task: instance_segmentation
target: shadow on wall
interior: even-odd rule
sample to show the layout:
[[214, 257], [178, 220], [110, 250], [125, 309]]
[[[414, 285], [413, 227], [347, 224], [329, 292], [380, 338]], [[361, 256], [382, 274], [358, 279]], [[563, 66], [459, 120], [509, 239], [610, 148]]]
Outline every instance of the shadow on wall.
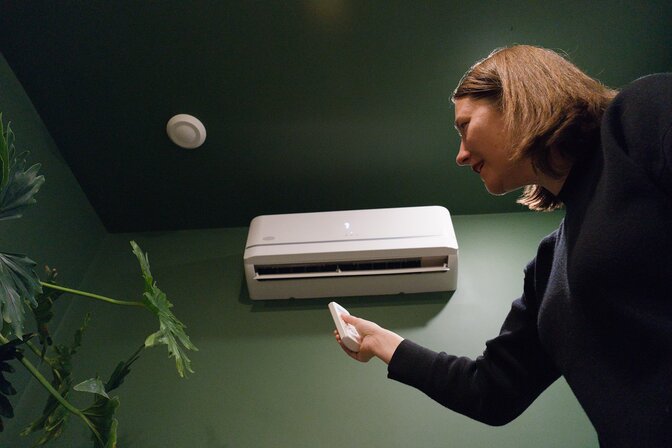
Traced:
[[327, 305], [334, 299], [350, 310], [356, 316], [359, 310], [366, 310], [365, 317], [371, 319], [384, 318], [384, 324], [398, 329], [423, 327], [440, 313], [452, 298], [454, 291], [444, 292], [379, 296], [254, 301], [250, 299], [244, 276], [242, 256], [233, 254], [224, 257], [203, 259], [187, 263], [167, 264], [158, 263], [152, 270], [155, 278], [174, 306], [174, 312], [188, 327], [187, 332], [193, 340], [279, 336], [288, 335], [316, 335], [331, 331], [333, 324]]
[[[245, 279], [242, 278], [239, 302], [248, 307], [252, 313], [265, 313], [270, 312], [327, 310], [328, 303], [334, 300], [349, 310], [352, 314], [357, 315], [358, 308], [366, 308], [369, 313], [372, 308], [387, 308], [386, 325], [390, 325], [396, 328], [423, 327], [445, 307], [456, 291], [409, 294], [351, 297], [344, 297], [305, 299], [255, 300], [250, 299]], [[401, 310], [394, 312], [389, 308], [398, 308], [410, 305], [414, 306], [413, 313], [406, 314]], [[428, 305], [421, 307], [416, 305]]]

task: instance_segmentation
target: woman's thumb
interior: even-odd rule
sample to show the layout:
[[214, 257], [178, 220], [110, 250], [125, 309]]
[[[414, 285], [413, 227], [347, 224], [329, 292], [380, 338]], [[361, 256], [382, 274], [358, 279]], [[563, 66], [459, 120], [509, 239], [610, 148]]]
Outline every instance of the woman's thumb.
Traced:
[[342, 314], [341, 317], [344, 322], [348, 324], [355, 325], [359, 319], [354, 316], [347, 314]]

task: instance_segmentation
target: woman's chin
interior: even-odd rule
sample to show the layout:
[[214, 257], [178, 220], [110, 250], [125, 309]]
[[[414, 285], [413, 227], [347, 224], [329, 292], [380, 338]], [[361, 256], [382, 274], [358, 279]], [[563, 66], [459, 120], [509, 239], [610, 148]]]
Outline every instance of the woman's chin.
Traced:
[[492, 184], [488, 183], [485, 179], [482, 179], [484, 183], [485, 187], [489, 194], [496, 196], [502, 196], [519, 189], [523, 187], [508, 188], [504, 185], [500, 184]]
[[501, 196], [505, 194], [507, 191], [502, 188], [501, 185], [492, 185], [488, 183], [485, 179], [482, 179], [484, 183], [484, 185], [489, 194], [497, 196]]

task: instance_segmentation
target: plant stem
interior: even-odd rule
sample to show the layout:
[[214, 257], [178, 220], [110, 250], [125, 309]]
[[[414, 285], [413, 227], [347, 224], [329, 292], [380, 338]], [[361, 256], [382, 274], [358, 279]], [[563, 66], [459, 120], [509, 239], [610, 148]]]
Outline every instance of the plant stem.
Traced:
[[69, 288], [53, 284], [52, 283], [40, 282], [42, 286], [60, 291], [94, 299], [100, 300], [109, 303], [117, 305], [134, 306], [145, 307], [144, 303], [137, 301], [125, 301], [114, 299], [107, 297], [95, 294]]
[[25, 341], [25, 345], [29, 347], [32, 352], [39, 357], [41, 357], [41, 351], [31, 342], [27, 340]]
[[[92, 423], [81, 411], [66, 400], [49, 382], [31, 362], [23, 356], [16, 357], [38, 381], [62, 406], [70, 412], [81, 418], [93, 433], [97, 440], [102, 444], [102, 438]], [[0, 334], [0, 340], [4, 345], [10, 341]]]

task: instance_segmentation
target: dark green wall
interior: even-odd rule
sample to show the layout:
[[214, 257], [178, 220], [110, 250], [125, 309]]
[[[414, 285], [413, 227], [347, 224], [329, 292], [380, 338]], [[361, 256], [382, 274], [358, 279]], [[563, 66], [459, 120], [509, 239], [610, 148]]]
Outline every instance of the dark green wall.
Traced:
[[[144, 352], [119, 392], [120, 447], [216, 447], [413, 446], [589, 447], [597, 446], [594, 432], [563, 380], [555, 384], [520, 418], [503, 428], [489, 428], [446, 410], [416, 391], [386, 379], [385, 365], [375, 360], [366, 365], [355, 363], [343, 354], [330, 336], [333, 326], [324, 300], [253, 303], [246, 298], [242, 269], [242, 257], [246, 228], [152, 234], [106, 235], [28, 100], [4, 60], [0, 58], [0, 103], [6, 119], [12, 119], [20, 147], [33, 150], [31, 160], [42, 162], [47, 182], [38, 196], [39, 202], [21, 221], [2, 223], [1, 250], [25, 252], [41, 263], [60, 267], [63, 283], [118, 298], [137, 301], [143, 284], [128, 241], [135, 238], [149, 254], [156, 280], [174, 303], [176, 314], [189, 326], [188, 331], [200, 351], [191, 354], [196, 372], [185, 380], [179, 379], [163, 347]], [[534, 253], [538, 240], [557, 225], [560, 214], [519, 214], [454, 216], [461, 253], [458, 290], [454, 293], [340, 300], [354, 312], [433, 348], [474, 357], [482, 351], [484, 340], [495, 335], [512, 301], [521, 291], [523, 265]], [[125, 359], [158, 326], [152, 316], [140, 309], [119, 307], [77, 298], [64, 300], [65, 319], [55, 331], [56, 339], [67, 343], [86, 312], [94, 313], [75, 371], [76, 382], [98, 374], [106, 378], [119, 360]], [[30, 446], [29, 441], [17, 436], [20, 429], [39, 414], [46, 394], [33, 380], [14, 401], [17, 414], [0, 437], [0, 446]], [[60, 443], [53, 445], [72, 448], [90, 446], [88, 435], [75, 420]], [[26, 379], [21, 368], [11, 378], [21, 387]], [[83, 408], [89, 396], [74, 394], [74, 401]]]
[[[31, 160], [41, 162], [47, 181], [38, 197], [39, 202], [21, 221], [0, 223], [0, 250], [27, 253], [39, 263], [59, 267], [63, 283], [122, 299], [138, 300], [143, 284], [128, 242], [134, 238], [148, 252], [156, 280], [175, 305], [174, 311], [188, 326], [188, 331], [200, 351], [191, 354], [196, 373], [181, 381], [163, 347], [145, 351], [119, 392], [120, 447], [328, 447], [332, 446], [445, 447], [597, 447], [595, 433], [563, 379], [552, 386], [517, 420], [503, 428], [490, 428], [444, 409], [416, 391], [386, 379], [386, 367], [377, 360], [362, 366], [342, 354], [330, 335], [333, 326], [324, 300], [251, 303], [246, 297], [241, 264], [246, 228], [147, 234], [106, 235], [41, 121], [4, 59], [0, 56], [0, 109], [13, 124], [19, 148], [32, 150]], [[513, 299], [521, 293], [523, 266], [534, 254], [538, 240], [556, 226], [561, 214], [514, 214], [454, 216], [460, 249], [459, 287], [456, 293], [338, 300], [354, 312], [429, 347], [461, 355], [476, 356], [482, 352], [485, 340], [496, 335]], [[495, 46], [514, 40], [565, 48], [595, 75], [624, 50], [640, 63], [605, 75], [614, 86], [641, 74], [652, 55], [639, 52], [636, 38], [625, 39], [622, 30], [609, 31], [611, 5], [596, 2], [604, 17], [561, 15], [563, 3], [555, 3], [559, 26], [544, 24], [541, 38], [538, 23], [521, 15], [504, 22], [491, 12], [489, 21], [481, 20], [478, 9], [453, 18], [452, 35], [460, 50], [453, 55], [463, 67]], [[94, 314], [75, 371], [76, 382], [98, 374], [105, 377], [158, 327], [149, 312], [72, 298], [59, 308], [67, 317], [55, 330], [56, 337], [67, 342], [86, 312]], [[39, 414], [45, 394], [33, 381], [15, 401], [17, 414], [0, 437], [0, 446], [29, 446], [28, 440], [17, 437], [18, 430]], [[74, 419], [59, 447], [90, 447], [87, 434]], [[606, 39], [583, 48], [578, 42], [590, 41], [594, 29], [622, 40], [616, 46]], [[20, 369], [12, 378], [22, 385], [27, 379]], [[82, 407], [88, 397], [72, 395]], [[641, 30], [627, 29], [626, 36], [636, 36]], [[583, 33], [566, 33], [576, 25]], [[445, 98], [448, 93], [437, 88], [435, 93]], [[438, 176], [426, 176], [433, 186]]]
[[[120, 299], [137, 300], [143, 285], [128, 240], [135, 239], [149, 253], [154, 277], [175, 305], [174, 311], [188, 326], [188, 332], [200, 350], [191, 354], [196, 373], [185, 380], [179, 379], [163, 347], [144, 352], [119, 392], [120, 447], [338, 447], [342, 446], [435, 447], [597, 447], [594, 431], [563, 380], [553, 385], [517, 420], [501, 429], [488, 427], [446, 410], [414, 390], [387, 379], [385, 365], [375, 360], [360, 365], [344, 355], [331, 336], [333, 325], [325, 300], [288, 301], [252, 303], [246, 297], [241, 260], [247, 228], [108, 236], [82, 286]], [[470, 356], [481, 354], [486, 339], [496, 335], [512, 301], [521, 293], [523, 265], [533, 256], [539, 239], [556, 227], [561, 214], [516, 213], [453, 217], [460, 248], [459, 286], [455, 293], [339, 300], [355, 314], [368, 318], [432, 348]], [[104, 377], [158, 326], [148, 312], [81, 300], [69, 310], [67, 324], [59, 328], [59, 335], [66, 338], [78, 326], [86, 311], [94, 314], [80, 357], [86, 362], [75, 370], [78, 381], [99, 374]], [[87, 436], [79, 424], [68, 431], [66, 447], [88, 447]], [[43, 392], [31, 389], [22, 411], [38, 408]]]

